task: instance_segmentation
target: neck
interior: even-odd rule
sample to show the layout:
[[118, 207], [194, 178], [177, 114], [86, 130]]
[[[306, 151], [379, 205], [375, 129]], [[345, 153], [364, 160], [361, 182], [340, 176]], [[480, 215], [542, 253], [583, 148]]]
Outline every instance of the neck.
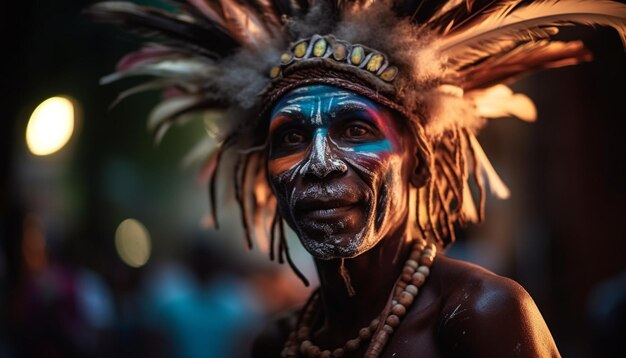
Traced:
[[355, 258], [345, 259], [343, 263], [350, 279], [350, 283], [354, 291], [352, 296], [340, 272], [342, 259], [324, 260], [315, 259], [315, 263], [321, 283], [320, 291], [325, 313], [325, 319], [319, 339], [326, 340], [332, 345], [341, 345], [348, 339], [353, 338], [357, 335], [360, 328], [369, 326], [370, 322], [380, 314], [385, 307], [394, 285], [400, 274], [410, 249], [410, 238], [407, 233], [406, 227], [402, 227], [396, 233], [386, 236], [373, 248]]

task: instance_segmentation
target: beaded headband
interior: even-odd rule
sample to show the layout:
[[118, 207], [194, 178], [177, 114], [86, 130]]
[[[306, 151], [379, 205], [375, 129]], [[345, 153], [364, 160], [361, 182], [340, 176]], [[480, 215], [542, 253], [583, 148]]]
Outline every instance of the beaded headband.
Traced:
[[350, 44], [349, 42], [336, 39], [334, 35], [321, 36], [316, 34], [309, 38], [300, 40], [291, 44], [290, 49], [280, 56], [280, 64], [271, 68], [270, 73], [270, 78], [275, 81], [280, 80], [284, 72], [291, 68], [296, 68], [300, 64], [312, 61], [326, 60], [332, 64], [336, 64], [340, 66], [349, 66], [352, 68], [356, 68], [385, 82], [389, 83], [393, 81], [398, 73], [398, 68], [390, 65], [387, 56], [380, 52], [360, 44]]

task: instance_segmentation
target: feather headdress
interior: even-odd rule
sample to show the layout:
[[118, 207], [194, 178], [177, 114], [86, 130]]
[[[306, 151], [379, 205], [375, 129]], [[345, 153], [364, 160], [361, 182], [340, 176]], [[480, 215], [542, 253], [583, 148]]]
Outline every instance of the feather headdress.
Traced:
[[[581, 41], [555, 41], [554, 37], [562, 26], [612, 26], [626, 46], [626, 5], [606, 0], [446, 0], [171, 0], [174, 10], [166, 11], [125, 2], [102, 2], [90, 8], [89, 13], [100, 20], [119, 24], [152, 39], [143, 49], [128, 55], [120, 61], [115, 73], [102, 79], [106, 83], [130, 76], [149, 75], [154, 79], [120, 94], [120, 99], [141, 91], [163, 89], [164, 98], [150, 116], [148, 125], [159, 141], [171, 125], [199, 114], [214, 137], [213, 151], [207, 153], [204, 174], [210, 183], [210, 195], [214, 220], [217, 226], [215, 181], [223, 154], [234, 156], [235, 192], [249, 246], [256, 239], [267, 237], [270, 241], [270, 255], [273, 260], [277, 248], [279, 261], [287, 260], [292, 266], [276, 201], [266, 181], [265, 164], [267, 119], [262, 114], [287, 89], [307, 83], [333, 83], [354, 88], [403, 114], [413, 130], [428, 181], [415, 195], [415, 227], [425, 236], [434, 238], [444, 246], [454, 240], [453, 223], [480, 221], [483, 217], [486, 184], [497, 197], [507, 198], [508, 189], [495, 172], [476, 138], [476, 133], [488, 119], [511, 116], [531, 122], [537, 117], [532, 101], [523, 94], [515, 94], [505, 85], [535, 70], [565, 66], [591, 60], [592, 56]], [[322, 46], [345, 43], [355, 55], [368, 55], [365, 60], [358, 56], [348, 67], [342, 53], [329, 51], [326, 47], [312, 48], [323, 38]], [[294, 57], [305, 58], [312, 50], [318, 58], [306, 62], [307, 66], [289, 66]], [[469, 184], [470, 177], [477, 183], [479, 205]]]

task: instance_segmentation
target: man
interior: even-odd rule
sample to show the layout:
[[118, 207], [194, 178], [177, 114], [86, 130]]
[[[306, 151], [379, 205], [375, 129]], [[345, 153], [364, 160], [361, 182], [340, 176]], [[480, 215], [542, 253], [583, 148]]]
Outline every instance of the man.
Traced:
[[[453, 355], [460, 356], [502, 357], [507, 356], [534, 357], [558, 356], [558, 350], [538, 309], [526, 291], [516, 283], [473, 265], [437, 255], [427, 280], [403, 314], [384, 315], [399, 277], [403, 274], [415, 240], [411, 235], [409, 193], [425, 183], [418, 170], [421, 159], [415, 156], [416, 145], [406, 121], [388, 109], [352, 92], [325, 85], [299, 87], [285, 95], [273, 109], [270, 123], [268, 173], [282, 213], [305, 247], [314, 257], [321, 284], [319, 294], [321, 301], [309, 326], [292, 327], [296, 332], [304, 327], [308, 334], [296, 337], [298, 351], [314, 356], [323, 352], [363, 356], [371, 345], [371, 336], [385, 324], [370, 326], [371, 321], [378, 319], [392, 328], [383, 355], [404, 357]], [[298, 354], [283, 347], [289, 332], [280, 329], [286, 321], [269, 330], [259, 341], [254, 354], [259, 357]], [[340, 273], [342, 264], [349, 274], [348, 283]]]
[[[491, 166], [475, 135], [488, 118], [511, 116], [530, 121], [537, 117], [531, 101], [502, 84], [534, 70], [569, 65], [592, 59], [581, 41], [562, 42], [552, 40], [559, 26], [575, 24], [612, 26], [625, 38], [626, 6], [610, 1], [556, 0], [537, 2], [477, 0], [367, 2], [322, 0], [252, 2], [178, 0], [175, 14], [118, 2], [97, 4], [90, 12], [99, 18], [165, 37], [165, 44], [149, 46], [124, 58], [108, 81], [134, 75], [155, 75], [159, 79], [127, 92], [164, 87], [167, 95], [149, 120], [159, 139], [168, 127], [193, 112], [204, 111], [207, 128], [219, 142], [203, 173], [209, 178], [214, 219], [217, 224], [215, 184], [222, 160], [231, 159], [234, 188], [249, 246], [256, 240], [268, 236], [271, 259], [286, 260], [305, 281], [291, 260], [283, 227], [283, 218], [314, 257], [321, 284], [293, 323], [282, 321], [258, 340], [257, 356], [469, 356], [559, 356], [556, 346], [532, 299], [517, 283], [470, 264], [450, 259], [438, 253], [454, 240], [454, 224], [482, 220], [486, 185], [499, 197], [508, 197], [508, 191]], [[478, 205], [469, 186], [472, 178], [480, 192]]]

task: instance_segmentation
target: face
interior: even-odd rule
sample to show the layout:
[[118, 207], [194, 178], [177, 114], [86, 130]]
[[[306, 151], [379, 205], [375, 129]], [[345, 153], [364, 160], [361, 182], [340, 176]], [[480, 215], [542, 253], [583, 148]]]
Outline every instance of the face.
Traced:
[[368, 250], [384, 237], [398, 229], [406, 220], [410, 168], [413, 162], [408, 152], [408, 134], [404, 134], [391, 112], [379, 105], [353, 92], [325, 85], [315, 85], [296, 89], [285, 95], [272, 111], [269, 131], [270, 139], [268, 170], [270, 180], [278, 201], [281, 214], [299, 237], [305, 248], [316, 258], [325, 259], [354, 257]]

